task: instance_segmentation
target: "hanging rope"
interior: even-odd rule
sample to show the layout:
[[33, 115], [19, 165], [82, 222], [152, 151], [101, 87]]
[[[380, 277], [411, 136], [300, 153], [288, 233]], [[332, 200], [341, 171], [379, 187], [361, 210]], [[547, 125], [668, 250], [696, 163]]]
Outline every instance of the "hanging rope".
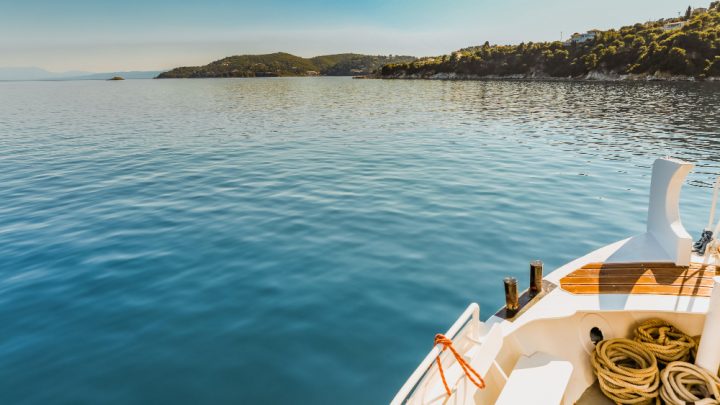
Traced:
[[690, 403], [700, 405], [715, 405], [720, 404], [720, 378], [713, 375], [704, 369], [693, 364], [682, 362], [670, 362], [661, 373], [662, 386], [660, 390], [660, 396], [666, 403], [674, 405], [684, 405]]
[[[435, 345], [442, 344], [443, 346], [441, 353], [446, 349], [450, 349], [455, 358], [460, 365], [468, 379], [479, 389], [485, 389], [485, 383], [483, 379], [465, 360], [454, 348], [452, 340], [441, 334], [437, 334], [435, 338]], [[453, 395], [447, 383], [440, 358], [440, 353], [436, 358], [437, 363], [440, 375], [447, 394], [449, 396]]]
[[660, 319], [650, 319], [640, 324], [634, 331], [634, 340], [643, 344], [645, 348], [654, 354], [660, 366], [661, 367], [668, 363], [675, 361], [690, 361], [693, 350], [696, 346], [695, 340], [672, 325]]
[[601, 391], [609, 398], [619, 404], [649, 404], [653, 402], [658, 402], [659, 374], [656, 357], [640, 343], [629, 339], [618, 338], [601, 341], [597, 344], [591, 358], [591, 362], [594, 372], [598, 378]]
[[706, 246], [706, 255], [708, 252], [711, 256], [712, 255], [720, 256], [720, 243], [717, 238], [713, 238], [711, 242]]
[[707, 244], [705, 252], [701, 253], [698, 251], [699, 254], [703, 254], [708, 253], [717, 255], [720, 251], [720, 244], [718, 241], [717, 235], [720, 233], [720, 219], [714, 229], [713, 234], [712, 240]]
[[[720, 176], [716, 178], [713, 189], [713, 194], [710, 211], [708, 223], [704, 229], [699, 240], [693, 244], [693, 250], [701, 255], [705, 254], [707, 246], [712, 242], [713, 236], [718, 234], [717, 226], [714, 232], [711, 229], [713, 223], [718, 196], [718, 192], [720, 188]], [[720, 226], [719, 222], [718, 226]]]

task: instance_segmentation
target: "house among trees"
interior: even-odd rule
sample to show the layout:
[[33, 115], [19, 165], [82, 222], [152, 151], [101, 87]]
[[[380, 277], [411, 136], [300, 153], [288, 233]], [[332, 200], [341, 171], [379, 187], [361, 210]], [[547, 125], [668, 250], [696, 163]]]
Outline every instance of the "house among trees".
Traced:
[[454, 73], [460, 78], [469, 78], [507, 76], [532, 78], [545, 76], [563, 78], [589, 78], [595, 73], [609, 74], [618, 76], [631, 75], [628, 79], [647, 79], [651, 80], [676, 77], [685, 79], [720, 80], [720, 0], [714, 0], [707, 12], [693, 16], [686, 20], [680, 17], [635, 24], [599, 32], [592, 30], [582, 34], [575, 34], [563, 44], [557, 41], [520, 43], [516, 45], [491, 45], [487, 42], [482, 45], [462, 49], [453, 54], [398, 64], [385, 65], [380, 72], [380, 77], [393, 78], [432, 78]]
[[692, 16], [705, 13], [709, 10], [707, 8], [699, 7], [700, 8], [694, 8], [692, 11]]
[[565, 43], [565, 45], [570, 45], [574, 43], [579, 44], [589, 42], [595, 40], [596, 36], [599, 31], [597, 30], [591, 30], [582, 34], [578, 33], [574, 33]]
[[664, 31], [668, 31], [682, 28], [686, 23], [685, 21], [678, 21], [676, 22], [672, 22], [664, 25], [662, 28]]

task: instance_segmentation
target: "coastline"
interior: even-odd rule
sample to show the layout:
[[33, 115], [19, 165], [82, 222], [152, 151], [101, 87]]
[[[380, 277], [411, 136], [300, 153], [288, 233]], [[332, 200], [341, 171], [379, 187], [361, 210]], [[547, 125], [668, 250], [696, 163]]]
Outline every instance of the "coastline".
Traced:
[[492, 45], [487, 41], [481, 45], [466, 47], [445, 55], [421, 58], [411, 63], [389, 64], [374, 73], [376, 77], [387, 79], [466, 80], [531, 80], [554, 81], [632, 81], [715, 82], [720, 81], [720, 56], [715, 42], [720, 28], [720, 1], [715, 1], [707, 8], [690, 9], [684, 17], [662, 19], [624, 26], [618, 29], [590, 30], [584, 33], [575, 33], [567, 41], [531, 42], [509, 45]]
[[674, 75], [658, 72], [652, 75], [644, 74], [619, 74], [611, 72], [592, 71], [585, 75], [574, 77], [555, 77], [543, 74], [537, 74], [489, 75], [463, 74], [453, 72], [447, 73], [421, 74], [417, 73], [413, 74], [385, 75], [380, 74], [376, 75], [372, 75], [368, 78], [395, 80], [449, 80], [468, 81], [475, 80], [479, 81], [484, 80], [507, 80], [530, 81], [560, 81], [564, 82], [577, 81], [632, 81], [636, 82], [640, 81], [677, 82], [720, 82], [720, 77], [710, 77], [700, 78], [692, 76], [678, 75]]

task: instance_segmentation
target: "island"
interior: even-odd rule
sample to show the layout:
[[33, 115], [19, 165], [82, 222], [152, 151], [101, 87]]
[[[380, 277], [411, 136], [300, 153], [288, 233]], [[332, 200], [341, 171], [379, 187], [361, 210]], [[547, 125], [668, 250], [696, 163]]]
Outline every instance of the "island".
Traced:
[[106, 80], [111, 81], [117, 81], [126, 80], [123, 77], [119, 76], [113, 76], [113, 77]]
[[364, 76], [375, 72], [381, 67], [388, 64], [410, 63], [417, 58], [410, 56], [386, 55], [366, 55], [349, 53], [319, 56], [310, 58], [305, 58], [282, 52], [260, 55], [240, 55], [227, 57], [213, 62], [205, 66], [189, 67], [179, 67], [160, 74], [155, 78], [161, 79], [172, 78], [213, 78], [236, 77], [266, 77], [289, 76]]
[[478, 79], [493, 78], [516, 79], [584, 79], [621, 80], [720, 80], [720, 1], [715, 1], [707, 8], [687, 9], [683, 17], [664, 19], [604, 31], [594, 30], [574, 34], [566, 41], [521, 43], [516, 45], [492, 45], [486, 41], [483, 45], [461, 49], [448, 55], [418, 59], [410, 62], [390, 63], [384, 66], [374, 76], [378, 78], [391, 79]]

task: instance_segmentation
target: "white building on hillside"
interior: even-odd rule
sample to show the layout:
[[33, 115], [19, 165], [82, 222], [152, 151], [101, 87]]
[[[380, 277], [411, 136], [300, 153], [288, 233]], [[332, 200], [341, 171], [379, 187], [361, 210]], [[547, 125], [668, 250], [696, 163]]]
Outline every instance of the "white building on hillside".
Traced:
[[674, 22], [666, 24], [661, 28], [666, 31], [678, 29], [682, 28], [685, 24], [687, 22], [683, 21], [677, 21], [679, 22]]
[[581, 34], [577, 33], [573, 34], [565, 43], [567, 45], [574, 43], [580, 44], [588, 42], [595, 40], [598, 31], [592, 30]]

